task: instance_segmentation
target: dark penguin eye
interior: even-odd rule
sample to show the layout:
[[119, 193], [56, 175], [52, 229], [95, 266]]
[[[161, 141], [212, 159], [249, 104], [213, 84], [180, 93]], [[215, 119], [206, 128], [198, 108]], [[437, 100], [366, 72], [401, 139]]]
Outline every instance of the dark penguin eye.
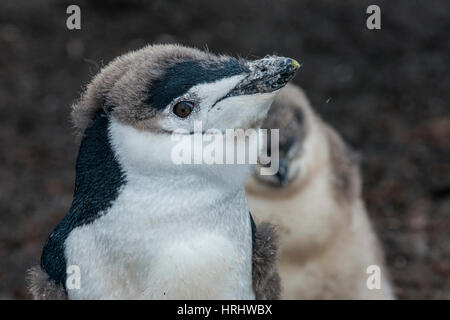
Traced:
[[177, 116], [181, 118], [185, 118], [193, 111], [194, 105], [192, 102], [186, 101], [180, 101], [182, 102], [178, 102], [173, 108], [173, 111]]

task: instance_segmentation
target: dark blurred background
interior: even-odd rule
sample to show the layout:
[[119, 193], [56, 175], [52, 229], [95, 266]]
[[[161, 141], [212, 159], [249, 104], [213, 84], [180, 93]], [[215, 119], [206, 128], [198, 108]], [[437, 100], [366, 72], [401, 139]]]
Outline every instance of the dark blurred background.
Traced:
[[[274, 53], [293, 57], [304, 63], [294, 81], [305, 89], [317, 111], [342, 134], [349, 143], [361, 153], [364, 182], [364, 196], [376, 229], [384, 245], [396, 292], [399, 298], [450, 299], [450, 1], [444, 1], [247, 1], [156, 1], [118, 0], [111, 1], [1, 0], [0, 6], [0, 299], [27, 299], [24, 276], [27, 268], [38, 263], [44, 241], [69, 207], [72, 199], [75, 160], [79, 143], [69, 122], [69, 106], [92, 76], [115, 56], [154, 42], [177, 42], [202, 48], [208, 47], [211, 51], [254, 58]], [[72, 32], [66, 28], [66, 9], [69, 4], [78, 4], [81, 8], [82, 30]], [[381, 6], [381, 30], [366, 29], [366, 8], [370, 3]]]

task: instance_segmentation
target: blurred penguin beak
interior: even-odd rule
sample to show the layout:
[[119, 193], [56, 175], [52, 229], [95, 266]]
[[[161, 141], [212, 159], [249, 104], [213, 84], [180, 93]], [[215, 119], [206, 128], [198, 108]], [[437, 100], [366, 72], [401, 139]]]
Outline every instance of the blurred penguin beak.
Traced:
[[279, 168], [277, 174], [276, 172], [276, 176], [279, 182], [282, 186], [287, 186], [289, 181], [289, 163], [286, 159], [280, 158], [279, 161]]

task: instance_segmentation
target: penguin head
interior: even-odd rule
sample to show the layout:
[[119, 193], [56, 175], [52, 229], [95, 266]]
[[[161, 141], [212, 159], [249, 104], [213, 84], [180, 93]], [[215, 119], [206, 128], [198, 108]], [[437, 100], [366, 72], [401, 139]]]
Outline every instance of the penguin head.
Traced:
[[[254, 61], [224, 56], [176, 45], [152, 45], [116, 58], [95, 77], [72, 108], [72, 116], [75, 126], [82, 132], [89, 127], [95, 117], [100, 113], [108, 118], [109, 139], [116, 157], [128, 171], [134, 171], [141, 175], [157, 168], [159, 172], [170, 170], [178, 174], [191, 173], [196, 169], [174, 168], [172, 153], [175, 146], [172, 134], [182, 130], [194, 137], [196, 123], [201, 123], [203, 132], [212, 129], [218, 130], [255, 128], [262, 123], [276, 94], [292, 79], [299, 65], [295, 60], [283, 57], [270, 56]], [[222, 177], [233, 176], [228, 172], [221, 172]], [[209, 169], [214, 175], [219, 170]]]
[[[292, 184], [299, 175], [301, 170], [304, 166], [303, 162], [304, 156], [304, 142], [307, 136], [309, 123], [312, 113], [309, 102], [301, 89], [293, 84], [288, 84], [275, 99], [270, 109], [266, 118], [261, 127], [268, 130], [279, 129], [279, 142], [275, 145], [271, 144], [270, 134], [268, 135], [267, 144], [267, 150], [270, 157], [273, 153], [273, 148], [278, 148], [279, 162], [278, 172], [274, 175], [260, 175], [259, 170], [254, 170], [253, 179], [256, 179], [254, 186], [258, 185], [262, 188], [269, 188], [286, 187]], [[270, 167], [270, 163], [266, 165]]]
[[270, 56], [255, 61], [215, 55], [211, 53], [176, 45], [153, 45], [117, 58], [102, 70], [88, 86], [78, 102], [74, 104], [72, 115], [76, 127], [83, 131], [89, 124], [98, 109], [103, 108], [107, 114], [123, 124], [132, 126], [139, 130], [170, 133], [178, 129], [192, 131], [194, 121], [201, 121], [204, 130], [211, 128], [221, 129], [250, 128], [264, 118], [276, 94], [294, 75], [299, 65], [295, 60], [289, 58]]

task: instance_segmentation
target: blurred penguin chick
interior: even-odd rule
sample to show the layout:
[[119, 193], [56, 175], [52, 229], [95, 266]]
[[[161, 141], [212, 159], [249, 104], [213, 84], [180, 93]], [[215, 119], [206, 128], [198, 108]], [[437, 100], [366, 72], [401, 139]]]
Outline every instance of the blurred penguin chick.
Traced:
[[[267, 220], [279, 226], [280, 239], [280, 256], [279, 269], [282, 280], [283, 299], [392, 299], [393, 295], [384, 263], [383, 253], [368, 218], [365, 206], [361, 197], [361, 182], [359, 170], [355, 157], [337, 133], [328, 125], [324, 123], [312, 109], [304, 93], [296, 85], [287, 85], [280, 93], [273, 104], [263, 125], [265, 129], [279, 128], [279, 172], [274, 176], [261, 175], [257, 169], [246, 185], [249, 208], [258, 220]], [[378, 266], [367, 269], [372, 265]], [[374, 288], [379, 285], [380, 289]]]

